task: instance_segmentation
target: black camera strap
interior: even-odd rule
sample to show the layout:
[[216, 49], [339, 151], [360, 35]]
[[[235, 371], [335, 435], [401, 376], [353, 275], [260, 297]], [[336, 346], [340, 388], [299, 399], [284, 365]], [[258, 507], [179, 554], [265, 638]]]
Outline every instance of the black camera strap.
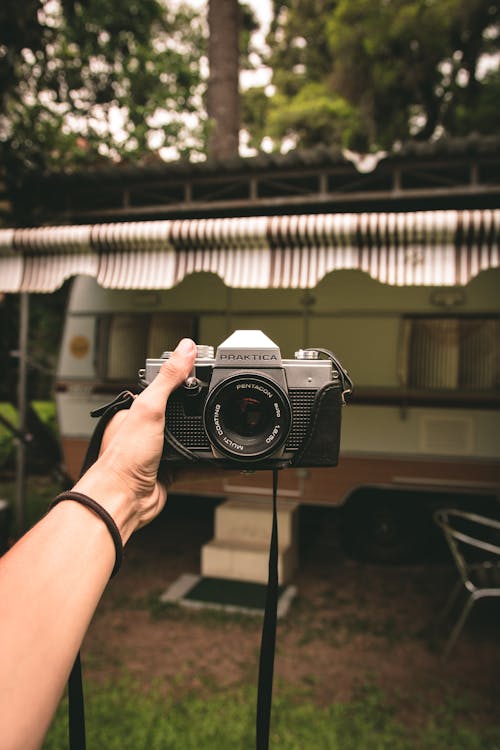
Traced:
[[[68, 681], [68, 712], [69, 734], [69, 750], [86, 750], [85, 713], [80, 651], [77, 653]], [[91, 416], [100, 418], [91, 437], [84, 461], [80, 472], [80, 476], [84, 474], [97, 459], [98, 457], [105, 429], [112, 418], [118, 411], [130, 408], [135, 396], [131, 391], [123, 391], [111, 402], [91, 412]]]
[[68, 680], [68, 711], [69, 733], [69, 746], [70, 750], [85, 750], [86, 746], [84, 700], [80, 652], [78, 652]]
[[[276, 634], [278, 591], [278, 540], [277, 499], [278, 469], [273, 469], [273, 509], [269, 556], [268, 579], [265, 602], [265, 607], [260, 651], [256, 722], [256, 750], [268, 750], [271, 712]], [[68, 680], [69, 750], [86, 750], [85, 714], [80, 651], [78, 652]], [[110, 403], [93, 411], [91, 415], [100, 418], [91, 438], [81, 471], [82, 475], [97, 460], [104, 432], [108, 423], [117, 412], [130, 407], [135, 396], [129, 391], [123, 391]]]
[[277, 616], [278, 588], [278, 533], [277, 510], [277, 497], [278, 469], [273, 469], [273, 506], [272, 527], [269, 556], [268, 581], [266, 593], [264, 617], [261, 640], [259, 667], [256, 727], [256, 750], [267, 750], [269, 745], [269, 739], [275, 652]]

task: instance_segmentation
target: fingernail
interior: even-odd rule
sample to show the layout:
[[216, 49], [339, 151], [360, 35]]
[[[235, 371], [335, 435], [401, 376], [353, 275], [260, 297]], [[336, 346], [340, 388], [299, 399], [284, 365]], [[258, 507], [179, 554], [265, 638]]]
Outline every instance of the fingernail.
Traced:
[[194, 342], [188, 338], [183, 338], [179, 343], [175, 351], [183, 355], [192, 354], [195, 346]]

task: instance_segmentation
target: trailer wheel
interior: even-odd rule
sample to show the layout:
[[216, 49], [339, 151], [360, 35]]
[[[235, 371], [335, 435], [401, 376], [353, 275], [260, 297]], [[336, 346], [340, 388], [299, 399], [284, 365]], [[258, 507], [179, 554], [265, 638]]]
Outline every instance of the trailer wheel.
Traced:
[[382, 563], [396, 563], [409, 562], [418, 558], [424, 548], [426, 519], [425, 507], [404, 493], [375, 489], [360, 491], [351, 497], [342, 509], [341, 534], [343, 545], [346, 553], [354, 558], [369, 562]]

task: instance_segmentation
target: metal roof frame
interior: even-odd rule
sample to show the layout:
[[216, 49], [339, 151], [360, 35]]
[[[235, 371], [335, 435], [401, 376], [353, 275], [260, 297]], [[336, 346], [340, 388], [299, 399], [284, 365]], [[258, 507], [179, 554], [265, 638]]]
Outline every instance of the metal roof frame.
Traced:
[[118, 165], [72, 172], [30, 176], [19, 190], [16, 199], [31, 216], [31, 223], [51, 224], [153, 219], [359, 211], [396, 211], [491, 208], [500, 207], [500, 138], [471, 138], [444, 140], [434, 143], [407, 143], [390, 153], [373, 156], [367, 171], [366, 160], [352, 155], [350, 160], [339, 150], [320, 146], [309, 151], [296, 151], [285, 155], [263, 154], [250, 158], [238, 158], [222, 163], [210, 161], [192, 164], [183, 161], [142, 166]]

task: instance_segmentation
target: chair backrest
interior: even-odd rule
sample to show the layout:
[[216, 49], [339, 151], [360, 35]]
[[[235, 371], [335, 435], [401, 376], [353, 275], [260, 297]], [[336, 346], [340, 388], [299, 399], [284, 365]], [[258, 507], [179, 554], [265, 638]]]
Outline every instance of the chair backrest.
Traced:
[[472, 565], [477, 564], [478, 552], [482, 553], [482, 561], [486, 558], [500, 558], [500, 546], [495, 542], [500, 541], [500, 521], [477, 514], [456, 509], [440, 509], [434, 515], [435, 521], [442, 529], [458, 570], [467, 588], [475, 590], [476, 586], [471, 577]]

